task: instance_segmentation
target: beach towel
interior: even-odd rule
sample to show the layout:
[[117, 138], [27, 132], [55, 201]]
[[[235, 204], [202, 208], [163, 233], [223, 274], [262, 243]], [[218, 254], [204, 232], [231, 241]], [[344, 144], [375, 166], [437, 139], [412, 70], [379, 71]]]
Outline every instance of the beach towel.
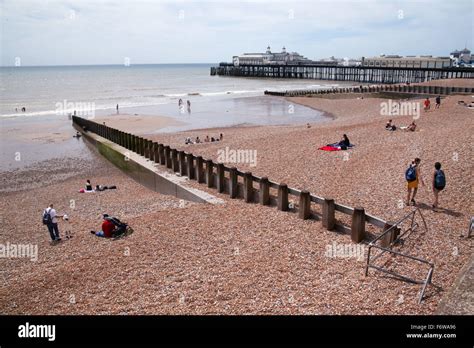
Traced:
[[336, 146], [330, 145], [325, 145], [327, 146], [320, 147], [319, 150], [328, 151], [340, 151], [341, 149], [341, 148]]
[[[325, 146], [319, 148], [319, 150], [328, 151], [340, 151], [342, 150], [341, 146], [337, 145], [339, 143], [334, 143], [336, 144], [329, 144]], [[349, 149], [350, 149], [356, 145], [352, 144], [351, 145], [346, 148]]]

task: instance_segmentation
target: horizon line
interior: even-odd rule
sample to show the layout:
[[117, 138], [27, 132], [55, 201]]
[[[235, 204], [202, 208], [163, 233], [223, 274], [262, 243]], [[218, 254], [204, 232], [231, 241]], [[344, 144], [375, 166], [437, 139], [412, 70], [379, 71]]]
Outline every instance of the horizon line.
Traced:
[[127, 65], [123, 64], [71, 64], [49, 65], [18, 65], [20, 66], [12, 65], [0, 65], [0, 68], [16, 68], [29, 67], [27, 68], [36, 67], [80, 67], [103, 66], [120, 66], [127, 67], [149, 65], [194, 65], [199, 64], [204, 65], [215, 64], [219, 64], [219, 62], [198, 62], [194, 63], [136, 63]]

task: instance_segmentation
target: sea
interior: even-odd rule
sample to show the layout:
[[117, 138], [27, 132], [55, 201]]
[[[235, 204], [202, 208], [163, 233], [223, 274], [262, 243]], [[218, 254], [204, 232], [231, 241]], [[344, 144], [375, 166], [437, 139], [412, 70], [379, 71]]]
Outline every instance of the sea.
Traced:
[[[0, 67], [0, 125], [2, 133], [14, 128], [26, 129], [55, 123], [51, 132], [60, 132], [70, 128], [70, 113], [85, 116], [91, 113], [95, 116], [115, 114], [117, 104], [121, 113], [132, 114], [168, 116], [185, 122], [181, 125], [161, 129], [156, 132], [169, 132], [193, 129], [245, 125], [277, 125], [315, 123], [326, 118], [320, 111], [289, 102], [283, 98], [264, 96], [264, 90], [280, 91], [298, 89], [314, 89], [335, 87], [339, 85], [331, 81], [210, 76], [210, 67], [218, 64], [158, 64], [152, 65], [51, 66], [35, 67]], [[22, 165], [50, 158], [49, 152], [55, 156], [62, 155], [60, 149], [50, 150], [58, 144], [43, 143], [39, 147], [34, 143]], [[7, 143], [2, 135], [0, 163], [3, 169], [21, 166], [12, 158], [20, 144], [11, 138]], [[71, 154], [77, 145], [65, 143], [60, 147]], [[178, 100], [190, 101], [191, 107], [179, 108]], [[22, 137], [22, 150], [27, 145]], [[62, 121], [59, 126], [53, 121]]]

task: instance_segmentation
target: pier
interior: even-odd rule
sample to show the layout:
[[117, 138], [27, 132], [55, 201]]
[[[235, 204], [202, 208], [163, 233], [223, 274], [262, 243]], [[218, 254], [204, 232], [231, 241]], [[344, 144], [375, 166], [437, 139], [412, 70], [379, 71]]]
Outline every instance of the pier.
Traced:
[[439, 79], [470, 78], [474, 78], [474, 68], [453, 67], [447, 68], [407, 68], [356, 66], [305, 65], [275, 65], [271, 64], [265, 65], [235, 65], [231, 63], [220, 63], [219, 66], [210, 68], [210, 75], [246, 77], [273, 78], [286, 78], [309, 79], [341, 81], [348, 81], [364, 83], [379, 83], [384, 84], [407, 83], [419, 83]]

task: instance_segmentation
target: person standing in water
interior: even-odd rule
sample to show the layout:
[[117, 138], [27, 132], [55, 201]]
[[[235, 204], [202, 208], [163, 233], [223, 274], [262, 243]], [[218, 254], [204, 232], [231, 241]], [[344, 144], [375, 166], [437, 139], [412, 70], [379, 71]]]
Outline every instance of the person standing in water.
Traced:
[[188, 99], [187, 102], [187, 108], [189, 114], [191, 111], [191, 103]]

